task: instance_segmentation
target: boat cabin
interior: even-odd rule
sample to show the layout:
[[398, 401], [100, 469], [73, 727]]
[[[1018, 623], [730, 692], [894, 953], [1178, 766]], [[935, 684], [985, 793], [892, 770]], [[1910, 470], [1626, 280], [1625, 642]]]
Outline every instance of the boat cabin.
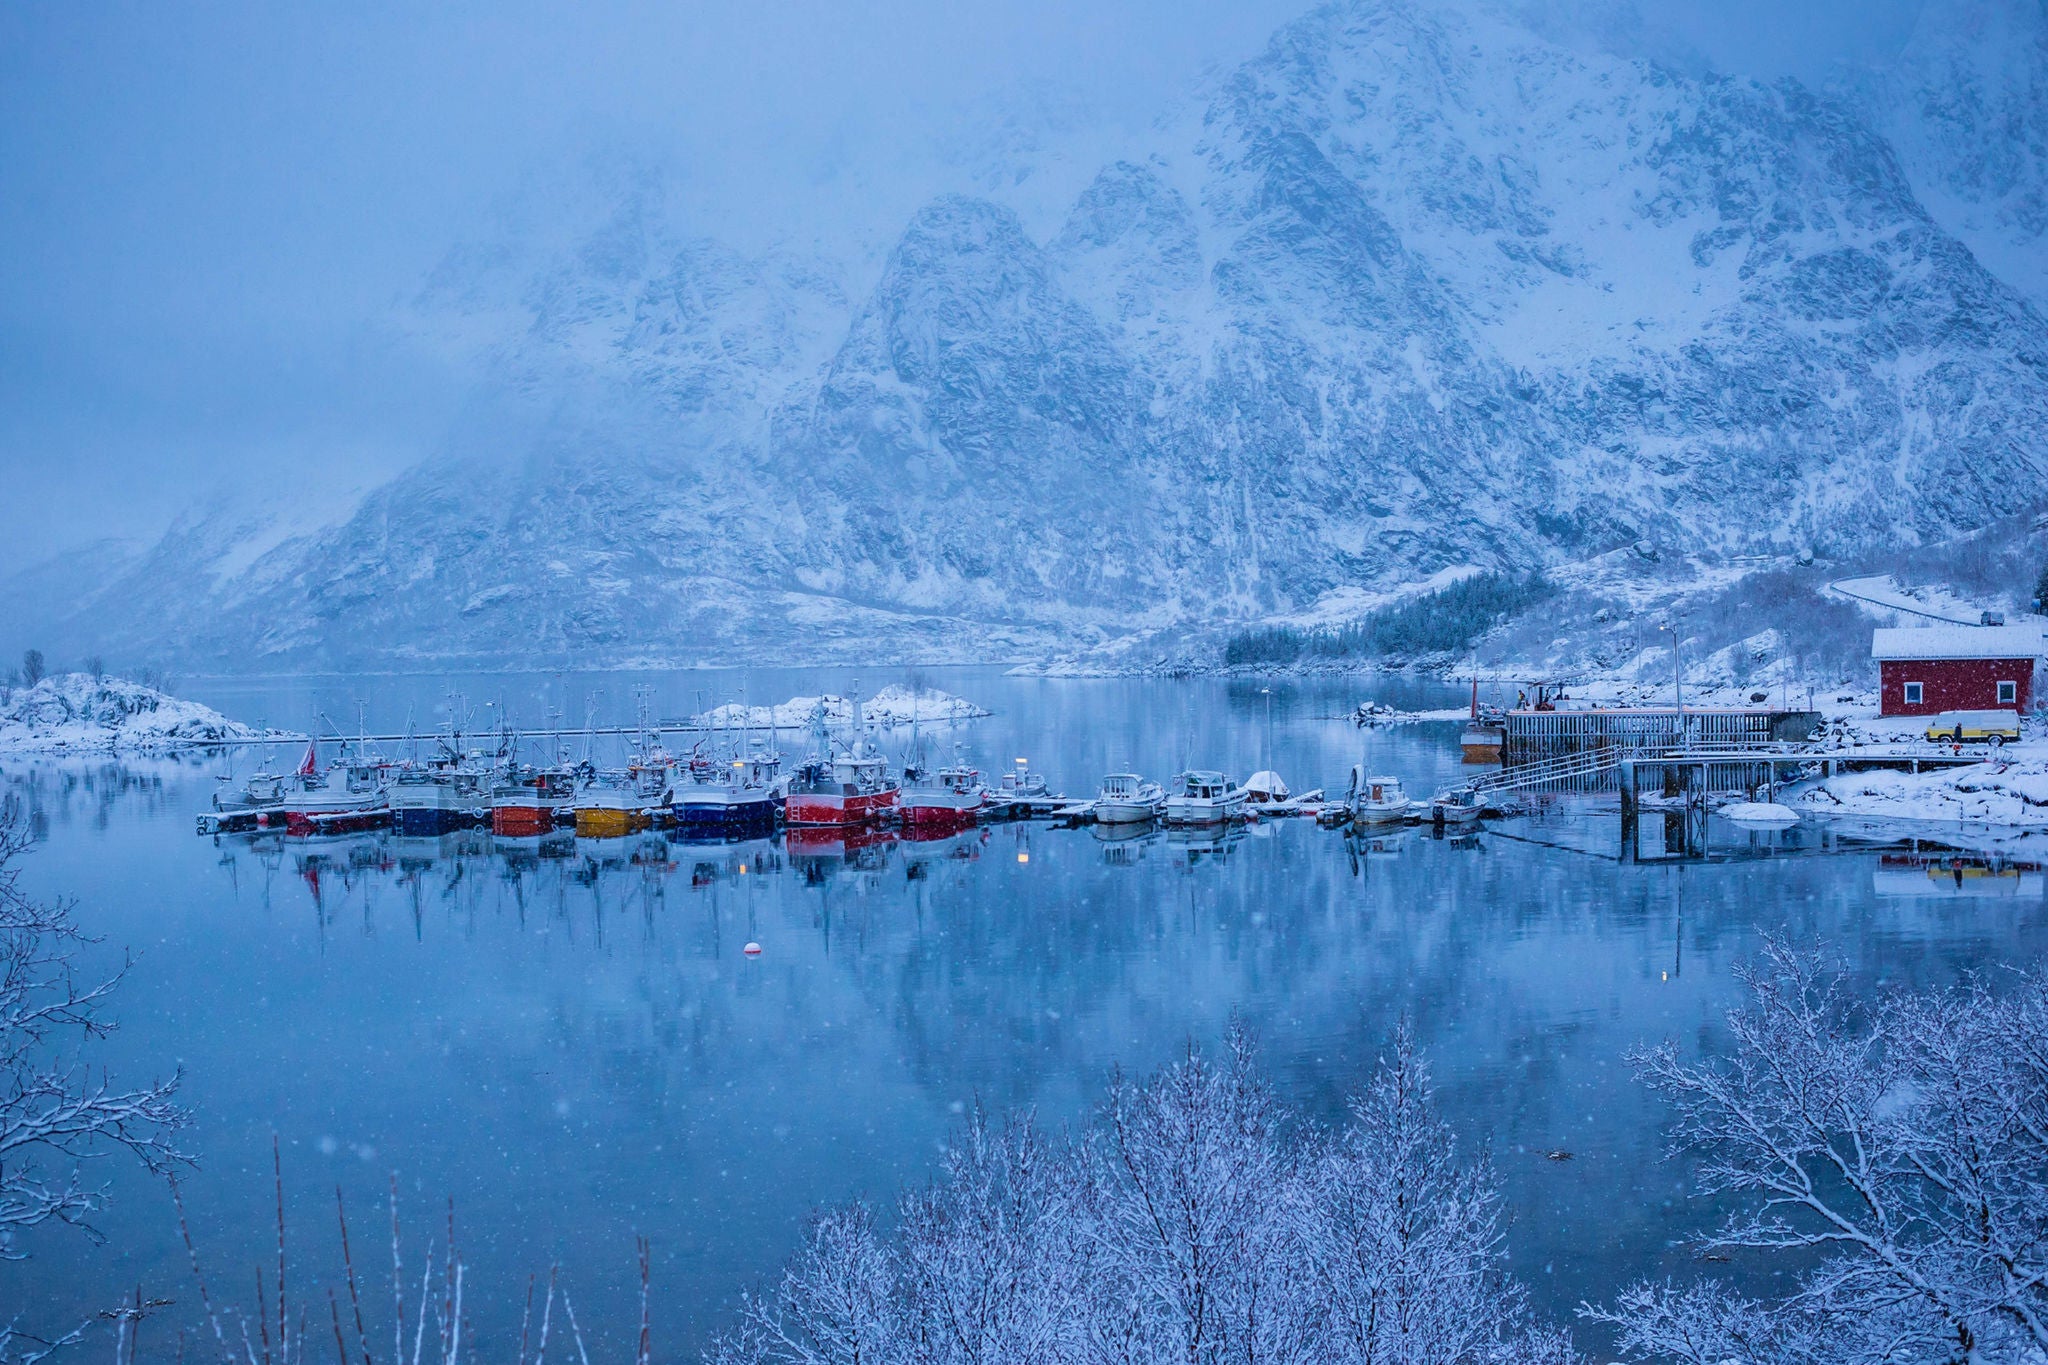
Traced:
[[329, 770], [324, 783], [309, 783], [309, 786], [324, 786], [331, 790], [344, 790], [352, 794], [379, 791], [383, 784], [383, 768], [381, 764], [365, 761], [350, 761]]
[[1401, 781], [1397, 776], [1369, 776], [1365, 782], [1364, 799], [1371, 803], [1397, 802], [1405, 800], [1405, 792]]
[[1188, 772], [1182, 775], [1182, 790], [1180, 794], [1186, 797], [1198, 799], [1220, 799], [1230, 793], [1230, 781], [1222, 772], [1203, 770]]

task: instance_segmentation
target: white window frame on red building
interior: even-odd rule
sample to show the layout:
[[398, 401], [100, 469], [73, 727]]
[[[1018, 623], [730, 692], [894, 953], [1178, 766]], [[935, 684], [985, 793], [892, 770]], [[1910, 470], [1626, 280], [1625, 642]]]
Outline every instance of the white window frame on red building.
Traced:
[[1924, 683], [1917, 681], [1908, 681], [1903, 684], [1903, 701], [1905, 705], [1924, 705]]

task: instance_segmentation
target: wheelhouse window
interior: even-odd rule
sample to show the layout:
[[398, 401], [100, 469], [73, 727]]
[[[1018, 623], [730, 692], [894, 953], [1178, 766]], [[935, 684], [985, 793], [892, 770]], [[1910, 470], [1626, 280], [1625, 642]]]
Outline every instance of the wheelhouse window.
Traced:
[[2015, 704], [2017, 700], [2017, 682], [2010, 680], [2002, 680], [1997, 682], [1997, 699], [2000, 704]]
[[1923, 703], [1924, 690], [1922, 682], [1905, 682], [1904, 687], [1904, 702], [1908, 705], [1918, 705]]

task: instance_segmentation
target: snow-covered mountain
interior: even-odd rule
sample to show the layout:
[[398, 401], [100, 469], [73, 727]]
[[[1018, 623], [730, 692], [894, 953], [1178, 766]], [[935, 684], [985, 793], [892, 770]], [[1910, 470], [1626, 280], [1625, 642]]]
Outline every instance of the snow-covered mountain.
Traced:
[[1912, 186], [1933, 217], [1991, 269], [2032, 297], [2037, 307], [2048, 308], [2048, 0], [1926, 0], [1910, 40], [1897, 59], [1881, 70], [1847, 73], [1840, 88], [1892, 142]]
[[[1642, 540], [1696, 552], [1861, 548], [1943, 535], [2038, 502], [2048, 458], [2048, 321], [1970, 223], [1928, 205], [1916, 183], [1976, 186], [1986, 232], [2024, 229], [2041, 185], [2040, 91], [2048, 55], [1990, 27], [1884, 77], [1956, 98], [1906, 127], [1883, 127], [1857, 99], [1674, 70], [1561, 44], [1489, 5], [1339, 0], [1280, 30], [1268, 48], [1093, 177], [1057, 231], [1037, 237], [989, 174], [919, 209], [876, 267], [676, 238], [653, 207], [663, 190], [630, 183], [578, 233], [539, 246], [516, 235], [453, 253], [414, 305], [415, 325], [486, 357], [495, 380], [438, 459], [376, 491], [340, 524], [272, 543], [227, 573], [182, 568], [177, 534], [93, 594], [90, 610], [43, 627], [116, 654], [287, 665], [519, 660], [541, 665], [771, 657], [999, 658], [1098, 643], [1160, 626], [1297, 609], [1325, 594], [1411, 582], [1459, 565], [1524, 566], [1576, 559]], [[1947, 108], [2018, 133], [1981, 169], [1955, 168], [1965, 136], [1941, 132]]]

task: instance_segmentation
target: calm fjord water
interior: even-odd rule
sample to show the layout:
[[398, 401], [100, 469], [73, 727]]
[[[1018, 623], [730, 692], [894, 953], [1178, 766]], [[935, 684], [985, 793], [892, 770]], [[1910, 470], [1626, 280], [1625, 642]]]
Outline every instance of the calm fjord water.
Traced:
[[[675, 1359], [717, 1328], [736, 1293], [780, 1264], [814, 1204], [862, 1196], [882, 1201], [923, 1176], [964, 1106], [1031, 1107], [1053, 1125], [1083, 1118], [1112, 1066], [1148, 1070], [1243, 1015], [1257, 1030], [1282, 1092], [1316, 1120], [1337, 1121], [1400, 1017], [1413, 1019], [1463, 1142], [1492, 1151], [1514, 1209], [1512, 1260], [1552, 1316], [1642, 1276], [1698, 1270], [1679, 1241], [1713, 1216], [1663, 1154], [1662, 1111], [1629, 1077], [1625, 1050], [1664, 1037], [1711, 1048], [1737, 992], [1730, 973], [1768, 930], [1823, 941], [1867, 983], [1941, 981], [1972, 967], [2041, 960], [2048, 924], [2039, 875], [1966, 886], [1882, 867], [1879, 852], [1719, 829], [1724, 845], [1776, 855], [1688, 866], [1618, 866], [1612, 811], [1576, 802], [1457, 841], [1417, 829], [1366, 842], [1284, 821], [1211, 845], [1013, 824], [926, 844], [696, 846], [657, 838], [577, 843], [567, 858], [505, 857], [476, 835], [421, 842], [377, 834], [317, 844], [192, 835], [220, 764], [6, 762], [0, 775], [49, 835], [24, 872], [29, 891], [74, 896], [102, 963], [139, 955], [111, 1007], [121, 1031], [100, 1053], [120, 1076], [184, 1068], [200, 1166], [184, 1189], [216, 1296], [247, 1299], [256, 1263], [272, 1260], [270, 1136], [281, 1140], [296, 1285], [335, 1280], [334, 1187], [379, 1259], [388, 1175], [397, 1170], [412, 1265], [454, 1204], [474, 1331], [499, 1346], [516, 1330], [527, 1274], [559, 1261], [594, 1349], [631, 1350], [634, 1233], [652, 1238], [657, 1345]], [[1190, 761], [1246, 773], [1269, 762], [1298, 787], [1341, 782], [1365, 741], [1345, 716], [1367, 694], [1410, 706], [1457, 704], [1448, 690], [1361, 681], [1052, 681], [933, 669], [926, 678], [997, 713], [930, 737], [995, 771], [1022, 755], [1068, 793], [1090, 794], [1102, 771], [1128, 765], [1160, 777]], [[148, 1327], [142, 1354], [167, 1358], [200, 1316], [167, 1193], [112, 1159], [97, 1173], [115, 1186], [102, 1248], [65, 1228], [35, 1234], [30, 1261], [0, 1265], [0, 1317], [24, 1307], [46, 1327], [141, 1290], [180, 1302]], [[657, 714], [676, 716], [745, 691], [756, 702], [851, 685], [846, 673], [471, 678], [455, 685], [536, 725], [552, 710], [630, 718], [632, 682], [655, 685]], [[443, 679], [377, 678], [194, 683], [184, 690], [241, 718], [304, 727], [318, 708], [353, 730], [359, 695], [371, 730], [434, 729]], [[1424, 794], [1458, 768], [1455, 725], [1374, 732], [1370, 760]]]

